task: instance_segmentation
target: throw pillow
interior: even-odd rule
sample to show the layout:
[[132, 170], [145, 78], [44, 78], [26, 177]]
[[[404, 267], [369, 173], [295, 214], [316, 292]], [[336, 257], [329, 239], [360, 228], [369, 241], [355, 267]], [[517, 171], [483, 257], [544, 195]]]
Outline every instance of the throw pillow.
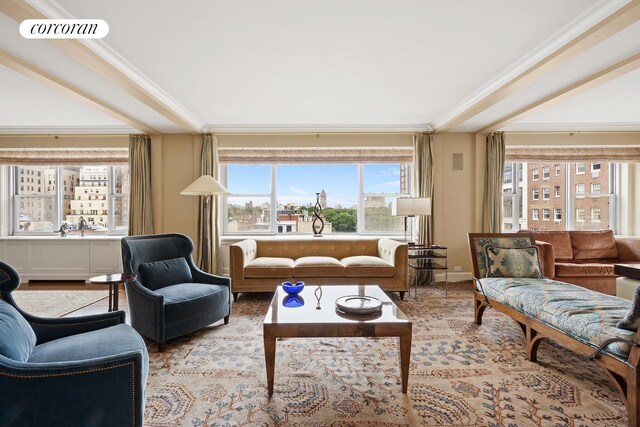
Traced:
[[628, 313], [622, 320], [618, 322], [616, 326], [619, 328], [633, 331], [637, 331], [640, 326], [640, 286], [635, 291], [633, 300], [632, 305]]
[[23, 362], [27, 362], [35, 346], [37, 340], [34, 331], [24, 317], [11, 305], [4, 301], [0, 300], [0, 354], [12, 360]]
[[487, 264], [487, 272], [486, 277], [530, 278], [543, 278], [540, 267], [538, 251], [537, 247], [533, 246], [518, 248], [505, 248], [488, 244], [484, 247]]
[[139, 264], [138, 270], [141, 282], [144, 286], [152, 290], [156, 290], [168, 286], [184, 283], [191, 283], [193, 280], [190, 267], [184, 257]]

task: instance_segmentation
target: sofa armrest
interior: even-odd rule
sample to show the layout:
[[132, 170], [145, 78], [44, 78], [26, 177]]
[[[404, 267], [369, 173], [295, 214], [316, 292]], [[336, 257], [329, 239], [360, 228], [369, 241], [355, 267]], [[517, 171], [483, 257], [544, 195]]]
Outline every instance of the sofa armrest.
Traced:
[[550, 243], [545, 242], [536, 240], [535, 243], [539, 250], [540, 261], [541, 265], [541, 270], [544, 277], [552, 279], [555, 277], [555, 255], [553, 247]]
[[615, 240], [618, 253], [618, 259], [621, 261], [640, 261], [640, 237], [628, 237], [616, 236]]
[[406, 270], [408, 269], [408, 253], [407, 244], [387, 238], [381, 238], [378, 242], [378, 256], [390, 264], [394, 265], [394, 276], [399, 277], [406, 274]]
[[230, 275], [232, 282], [244, 279], [244, 266], [257, 257], [257, 242], [253, 239], [247, 239], [231, 245], [230, 246]]

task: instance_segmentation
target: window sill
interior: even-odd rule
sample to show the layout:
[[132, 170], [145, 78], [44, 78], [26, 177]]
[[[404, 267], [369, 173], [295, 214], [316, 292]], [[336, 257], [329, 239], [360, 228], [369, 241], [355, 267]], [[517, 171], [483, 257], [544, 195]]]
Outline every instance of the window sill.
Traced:
[[58, 235], [35, 235], [31, 236], [23, 235], [19, 235], [17, 236], [0, 236], [0, 240], [66, 240], [78, 241], [87, 240], [98, 240], [103, 241], [120, 240], [125, 235], [117, 235], [95, 236], [96, 235], [77, 236], [69, 235], [65, 237], [61, 237]]
[[[221, 236], [221, 244], [233, 244], [248, 239], [266, 239], [289, 240], [301, 240], [310, 238], [314, 238], [312, 234], [297, 235], [285, 234], [256, 234], [252, 235], [229, 235]], [[388, 238], [390, 239], [404, 242], [404, 236], [400, 235], [386, 235], [364, 234], [336, 234], [333, 233], [329, 234], [324, 234], [323, 237], [319, 237], [318, 239], [328, 238], [341, 240], [340, 239], [348, 240], [356, 238], [363, 239], [373, 239]]]

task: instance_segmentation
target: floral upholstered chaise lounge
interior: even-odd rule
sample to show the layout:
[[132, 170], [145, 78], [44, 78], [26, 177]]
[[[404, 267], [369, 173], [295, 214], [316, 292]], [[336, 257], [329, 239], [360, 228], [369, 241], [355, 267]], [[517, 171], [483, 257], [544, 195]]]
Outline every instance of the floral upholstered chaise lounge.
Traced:
[[[540, 270], [537, 252], [533, 235], [521, 233], [508, 234], [469, 233], [468, 238], [473, 264], [475, 288], [474, 297], [475, 323], [481, 325], [483, 312], [487, 307], [491, 307], [507, 315], [517, 322], [523, 333], [527, 359], [535, 363], [539, 343], [547, 337], [579, 354], [587, 356], [605, 370], [625, 400], [628, 413], [628, 426], [640, 426], [640, 392], [639, 388], [640, 340], [637, 334], [637, 319], [630, 325], [632, 302], [618, 297], [607, 295], [578, 286], [542, 277]], [[622, 321], [626, 329], [616, 326]]]

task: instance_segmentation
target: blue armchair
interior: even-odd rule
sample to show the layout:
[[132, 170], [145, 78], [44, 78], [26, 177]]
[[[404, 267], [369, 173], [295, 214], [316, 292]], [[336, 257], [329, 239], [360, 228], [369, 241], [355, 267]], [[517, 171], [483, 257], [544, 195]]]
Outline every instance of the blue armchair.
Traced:
[[18, 288], [20, 281], [18, 273], [7, 264], [0, 262], [0, 394], [2, 402], [0, 413], [0, 426], [142, 426], [148, 365], [148, 354], [142, 337], [125, 322], [125, 313], [121, 311], [89, 316], [64, 318], [39, 318], [24, 312], [16, 305], [11, 293]]
[[132, 326], [141, 334], [156, 341], [160, 351], [167, 340], [195, 331], [222, 319], [228, 324], [231, 307], [231, 282], [229, 278], [208, 274], [198, 269], [193, 263], [192, 256], [194, 245], [190, 238], [181, 234], [151, 235], [124, 237], [121, 242], [124, 272], [136, 274], [138, 279], [125, 284]]

